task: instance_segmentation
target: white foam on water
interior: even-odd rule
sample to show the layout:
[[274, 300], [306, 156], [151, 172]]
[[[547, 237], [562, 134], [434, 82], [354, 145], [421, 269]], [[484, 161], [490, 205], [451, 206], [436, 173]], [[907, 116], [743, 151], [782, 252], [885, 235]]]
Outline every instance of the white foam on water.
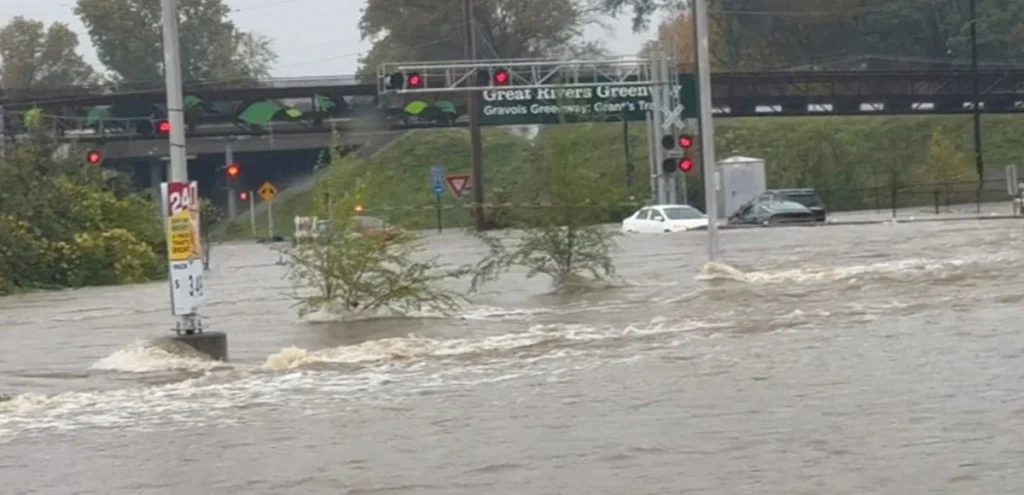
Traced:
[[484, 306], [471, 306], [453, 315], [446, 315], [438, 311], [426, 310], [410, 311], [406, 312], [394, 311], [383, 308], [372, 311], [354, 311], [332, 307], [322, 307], [303, 316], [303, 321], [310, 323], [329, 323], [348, 322], [386, 318], [425, 318], [438, 319], [451, 318], [482, 321], [509, 320], [524, 320], [536, 315], [553, 313], [553, 310], [544, 308], [513, 309]]
[[621, 328], [558, 324], [534, 325], [526, 331], [476, 339], [436, 339], [412, 335], [405, 337], [374, 340], [357, 344], [317, 350], [312, 350], [290, 347], [268, 357], [263, 366], [269, 370], [289, 370], [317, 364], [359, 364], [393, 362], [405, 362], [433, 358], [455, 358], [499, 356], [546, 345], [553, 347], [633, 336], [642, 336], [673, 332], [685, 332], [700, 329], [726, 328], [729, 324], [714, 324], [698, 321], [689, 321], [670, 324], [665, 319], [657, 318], [647, 325]]
[[[296, 348], [285, 349], [268, 357], [262, 368], [236, 368], [237, 376], [213, 373], [165, 385], [136, 387], [117, 390], [67, 392], [55, 395], [21, 394], [0, 402], [0, 441], [31, 431], [116, 427], [128, 429], [181, 428], [199, 425], [236, 423], [251, 420], [257, 407], [299, 407], [304, 414], [335, 410], [339, 402], [384, 400], [437, 387], [457, 388], [509, 380], [528, 375], [547, 376], [560, 367], [597, 366], [602, 359], [577, 359], [589, 350], [573, 348], [573, 344], [667, 333], [692, 334], [698, 339], [701, 333], [693, 330], [724, 326], [694, 322], [672, 323], [660, 318], [648, 324], [620, 328], [577, 325], [535, 325], [525, 332], [474, 339], [430, 339], [414, 336], [313, 351]], [[96, 368], [127, 370], [197, 369], [198, 364], [174, 353], [161, 353], [160, 347], [141, 342], [97, 362]], [[327, 363], [365, 363], [357, 370], [315, 370], [302, 367]]]
[[964, 267], [970, 265], [1011, 261], [1014, 257], [1008, 253], [999, 255], [984, 255], [973, 258], [937, 259], [919, 258], [899, 260], [862, 265], [856, 265], [836, 267], [806, 267], [775, 271], [743, 271], [726, 263], [716, 262], [709, 262], [704, 265], [696, 278], [699, 281], [732, 281], [753, 284], [780, 283], [800, 283], [822, 281], [836, 281], [860, 277], [883, 276], [896, 274], [900, 275], [925, 274]]
[[231, 367], [226, 363], [213, 360], [184, 344], [167, 339], [159, 339], [150, 341], [139, 341], [116, 351], [94, 363], [90, 369], [96, 370], [132, 373], [148, 373], [166, 371], [184, 371], [199, 372]]

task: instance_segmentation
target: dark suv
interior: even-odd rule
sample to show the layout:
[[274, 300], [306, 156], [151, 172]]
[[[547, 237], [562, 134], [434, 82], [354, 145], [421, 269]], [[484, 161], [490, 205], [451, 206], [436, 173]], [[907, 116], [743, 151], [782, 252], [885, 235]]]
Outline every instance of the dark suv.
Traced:
[[816, 221], [825, 222], [827, 218], [827, 208], [814, 188], [803, 188], [801, 189], [778, 189], [768, 190], [763, 193], [757, 199], [758, 202], [772, 202], [785, 201], [798, 203], [809, 209], [814, 215]]

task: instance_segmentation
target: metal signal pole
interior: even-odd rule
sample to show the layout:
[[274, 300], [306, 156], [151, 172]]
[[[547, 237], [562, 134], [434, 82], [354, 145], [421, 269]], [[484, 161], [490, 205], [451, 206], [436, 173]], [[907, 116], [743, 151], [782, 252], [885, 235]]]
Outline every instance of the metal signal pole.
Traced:
[[185, 143], [185, 130], [183, 108], [183, 93], [181, 75], [179, 40], [176, 0], [161, 0], [162, 10], [163, 39], [167, 111], [170, 126], [169, 139], [169, 167], [168, 182], [184, 182], [188, 180], [187, 159]]
[[706, 214], [708, 218], [708, 261], [716, 261], [718, 256], [718, 181], [715, 154], [714, 126], [712, 119], [712, 107], [709, 38], [706, 0], [694, 0], [694, 30], [699, 99], [699, 124], [701, 143], [701, 163], [705, 189]]
[[980, 96], [979, 65], [978, 57], [977, 36], [977, 0], [969, 0], [969, 6], [972, 80], [973, 126], [975, 160], [979, 183], [979, 192], [983, 186], [984, 176], [984, 167], [982, 147]]
[[[480, 232], [485, 231], [486, 225], [484, 202], [482, 139], [480, 121], [481, 93], [476, 90], [470, 90], [468, 94], [469, 100], [468, 104], [472, 170], [472, 186], [473, 192], [475, 228]], [[465, 55], [467, 59], [475, 61], [476, 57], [473, 0], [464, 0], [463, 6], [464, 16]], [[476, 72], [470, 84], [476, 85], [477, 81], [476, 76], [480, 72]]]

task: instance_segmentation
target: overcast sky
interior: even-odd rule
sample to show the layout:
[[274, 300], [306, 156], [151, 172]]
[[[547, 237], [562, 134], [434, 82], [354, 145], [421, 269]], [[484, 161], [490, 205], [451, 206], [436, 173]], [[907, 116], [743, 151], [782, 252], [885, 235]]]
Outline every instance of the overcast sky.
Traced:
[[[351, 74], [355, 72], [359, 55], [368, 49], [368, 45], [361, 42], [357, 25], [365, 0], [225, 0], [235, 11], [231, 16], [242, 29], [270, 36], [280, 58], [273, 72], [278, 77]], [[100, 66], [84, 28], [73, 13], [74, 0], [0, 0], [0, 18], [5, 23], [12, 17], [19, 15], [44, 21], [48, 24], [57, 21], [69, 23], [79, 35], [83, 53], [92, 64]], [[605, 39], [608, 47], [616, 54], [635, 54], [650, 35], [646, 33], [638, 35], [632, 34], [628, 15], [611, 22], [611, 33], [595, 28], [588, 30], [588, 38]]]

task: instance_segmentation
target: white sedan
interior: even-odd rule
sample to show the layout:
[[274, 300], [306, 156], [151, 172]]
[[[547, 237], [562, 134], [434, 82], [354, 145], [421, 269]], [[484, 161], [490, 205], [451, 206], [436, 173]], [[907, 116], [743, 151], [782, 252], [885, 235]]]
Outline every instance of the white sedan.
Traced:
[[653, 205], [639, 210], [622, 222], [622, 233], [661, 233], [678, 232], [707, 227], [708, 220], [705, 214], [691, 206], [683, 205]]

